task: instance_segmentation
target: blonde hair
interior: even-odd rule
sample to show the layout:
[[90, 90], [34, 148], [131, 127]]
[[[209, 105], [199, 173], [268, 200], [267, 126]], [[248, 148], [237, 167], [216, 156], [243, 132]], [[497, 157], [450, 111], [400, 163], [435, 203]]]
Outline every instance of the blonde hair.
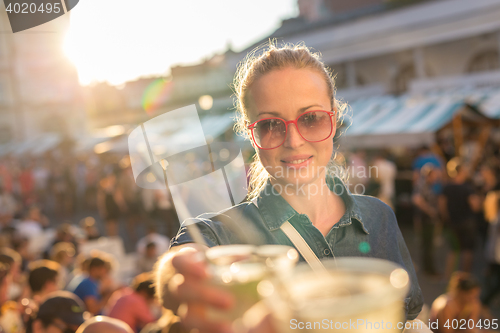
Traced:
[[[337, 110], [337, 132], [343, 122], [343, 118], [347, 105], [341, 102], [335, 98], [335, 89], [334, 76], [331, 70], [320, 60], [322, 54], [313, 51], [302, 43], [295, 44], [285, 44], [279, 48], [274, 39], [258, 47], [249, 53], [240, 63], [234, 78], [233, 87], [235, 94], [236, 122], [234, 129], [237, 134], [249, 139], [248, 131], [246, 127], [249, 122], [248, 113], [248, 92], [252, 84], [259, 78], [272, 71], [291, 67], [298, 69], [312, 69], [321, 75], [325, 80], [331, 100], [332, 109]], [[257, 197], [266, 184], [269, 174], [260, 161], [259, 157], [256, 153], [249, 170], [249, 183], [247, 201]], [[337, 153], [335, 149], [327, 168], [328, 175], [335, 176], [345, 179], [346, 175], [343, 166], [336, 162]]]

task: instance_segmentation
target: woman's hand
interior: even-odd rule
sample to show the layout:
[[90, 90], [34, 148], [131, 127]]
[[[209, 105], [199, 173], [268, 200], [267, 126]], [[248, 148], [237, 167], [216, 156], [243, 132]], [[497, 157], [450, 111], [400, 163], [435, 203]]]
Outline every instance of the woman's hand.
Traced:
[[218, 333], [231, 332], [230, 326], [230, 322], [214, 322], [207, 319], [206, 314], [207, 307], [212, 307], [224, 310], [228, 310], [233, 307], [235, 300], [233, 296], [207, 283], [210, 277], [207, 269], [207, 265], [201, 248], [194, 244], [189, 244], [179, 249], [174, 248], [172, 253], [168, 253], [164, 263], [160, 263], [158, 281], [166, 277], [164, 275], [171, 275], [166, 285], [159, 288], [166, 288], [160, 294], [163, 299], [163, 306], [177, 312], [185, 328], [189, 330], [196, 329], [201, 333]]

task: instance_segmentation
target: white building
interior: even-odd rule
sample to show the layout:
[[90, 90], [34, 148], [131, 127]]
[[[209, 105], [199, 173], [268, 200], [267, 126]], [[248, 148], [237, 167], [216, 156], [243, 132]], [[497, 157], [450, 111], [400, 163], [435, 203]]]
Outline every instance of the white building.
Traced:
[[[434, 143], [435, 132], [450, 121], [462, 105], [477, 103], [477, 109], [492, 118], [500, 119], [500, 2], [496, 0], [435, 0], [431, 1], [367, 0], [344, 1], [340, 0], [298, 0], [300, 13], [299, 17], [283, 21], [282, 26], [268, 37], [238, 53], [230, 52], [223, 55], [225, 61], [219, 67], [222, 78], [227, 71], [234, 73], [238, 63], [248, 52], [273, 37], [279, 42], [303, 43], [322, 53], [324, 62], [336, 73], [337, 97], [352, 104], [353, 128], [347, 131], [350, 144], [377, 147], [397, 144], [415, 146]], [[217, 112], [226, 112], [232, 104], [227, 96], [225, 101]], [[205, 89], [193, 89], [192, 93], [202, 95], [209, 91]], [[197, 72], [199, 76], [206, 77], [203, 72]], [[174, 83], [179, 79], [174, 75]]]
[[51, 138], [58, 137], [60, 141], [65, 138], [74, 138], [80, 136], [86, 129], [84, 108], [82, 94], [75, 68], [64, 54], [62, 46], [69, 22], [69, 15], [64, 15], [54, 20], [34, 28], [13, 34], [5, 10], [1, 10], [0, 18], [0, 90], [0, 144], [6, 143], [43, 140], [48, 134]]

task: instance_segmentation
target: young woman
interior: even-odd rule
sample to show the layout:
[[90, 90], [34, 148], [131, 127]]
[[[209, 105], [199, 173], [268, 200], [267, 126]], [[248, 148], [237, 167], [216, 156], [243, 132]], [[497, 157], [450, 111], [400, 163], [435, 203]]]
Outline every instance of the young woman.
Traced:
[[[260, 56], [250, 56], [240, 65], [235, 82], [239, 120], [236, 129], [250, 137], [257, 154], [251, 169], [248, 201], [235, 206], [220, 215], [198, 224], [208, 246], [243, 243], [248, 235], [259, 243], [293, 245], [279, 227], [287, 221], [297, 230], [319, 259], [346, 256], [361, 256], [382, 258], [398, 263], [408, 271], [411, 281], [411, 290], [406, 300], [406, 315], [408, 320], [416, 318], [423, 304], [423, 300], [411, 259], [392, 210], [376, 198], [350, 193], [339, 176], [341, 172], [335, 165], [334, 137], [345, 107], [335, 99], [333, 77], [318, 57], [303, 45], [278, 47], [271, 44]], [[203, 318], [203, 307], [208, 306], [228, 308], [234, 305], [235, 299], [200, 283], [207, 276], [204, 265], [186, 228], [182, 227], [172, 243], [172, 248], [159, 264], [158, 287], [166, 307], [176, 311], [180, 303], [184, 304], [179, 311], [185, 326], [189, 328], [197, 328], [201, 332], [227, 332], [227, 324], [209, 322]]]

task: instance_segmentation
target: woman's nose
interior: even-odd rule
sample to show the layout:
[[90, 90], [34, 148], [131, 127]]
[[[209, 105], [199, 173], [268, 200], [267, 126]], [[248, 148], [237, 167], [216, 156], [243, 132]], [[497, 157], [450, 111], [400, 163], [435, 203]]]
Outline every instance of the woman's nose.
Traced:
[[301, 136], [298, 131], [297, 127], [292, 123], [288, 125], [288, 127], [287, 132], [284, 144], [285, 147], [290, 148], [295, 148], [301, 146], [305, 141]]

